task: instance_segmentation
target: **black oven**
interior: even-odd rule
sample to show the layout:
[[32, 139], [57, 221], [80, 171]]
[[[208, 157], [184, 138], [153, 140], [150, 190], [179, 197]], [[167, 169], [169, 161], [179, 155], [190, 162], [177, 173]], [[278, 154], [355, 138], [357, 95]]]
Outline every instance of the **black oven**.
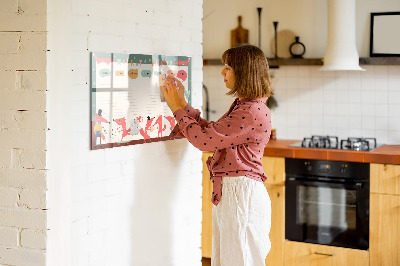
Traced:
[[285, 236], [288, 240], [343, 247], [367, 250], [369, 246], [369, 163], [296, 159], [287, 158], [285, 162], [286, 175], [285, 222]]

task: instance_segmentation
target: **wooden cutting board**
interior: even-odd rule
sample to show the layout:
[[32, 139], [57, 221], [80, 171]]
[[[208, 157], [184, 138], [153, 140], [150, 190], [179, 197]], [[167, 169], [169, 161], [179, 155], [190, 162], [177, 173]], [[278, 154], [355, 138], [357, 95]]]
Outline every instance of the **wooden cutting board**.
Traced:
[[241, 26], [242, 17], [240, 16], [238, 16], [238, 27], [235, 29], [231, 31], [231, 48], [235, 47], [239, 44], [248, 43], [249, 37], [249, 31]]

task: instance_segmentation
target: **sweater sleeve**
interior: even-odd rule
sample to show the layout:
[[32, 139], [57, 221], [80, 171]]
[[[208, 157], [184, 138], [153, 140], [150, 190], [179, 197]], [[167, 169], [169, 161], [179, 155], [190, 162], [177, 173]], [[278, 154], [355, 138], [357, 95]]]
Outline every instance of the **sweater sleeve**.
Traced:
[[203, 126], [208, 126], [209, 122], [207, 120], [200, 117], [200, 110], [194, 108], [188, 104], [187, 104], [185, 108], [185, 110], [189, 116], [196, 120], [199, 124], [200, 126], [205, 127]]
[[[205, 127], [203, 126], [208, 126], [209, 122], [207, 120], [200, 117], [200, 110], [194, 108], [188, 104], [187, 104], [184, 110], [187, 115], [192, 118], [198, 122], [200, 126]], [[169, 136], [172, 137], [185, 137], [180, 130], [178, 123], [171, 132]]]
[[222, 149], [242, 144], [248, 142], [253, 141], [251, 137], [247, 134], [254, 128], [256, 122], [253, 114], [249, 110], [239, 109], [235, 109], [228, 115], [223, 117], [216, 122], [210, 122], [207, 126], [203, 126], [193, 118], [186, 114], [185, 110], [179, 109], [174, 112], [174, 116], [178, 122], [178, 125], [182, 133], [192, 145], [202, 151], [209, 151], [217, 149]]

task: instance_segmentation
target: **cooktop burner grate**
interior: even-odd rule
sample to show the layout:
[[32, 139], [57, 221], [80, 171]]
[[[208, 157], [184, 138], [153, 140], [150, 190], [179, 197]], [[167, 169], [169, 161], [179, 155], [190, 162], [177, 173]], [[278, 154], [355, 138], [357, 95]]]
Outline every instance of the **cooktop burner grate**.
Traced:
[[296, 143], [288, 146], [308, 148], [314, 148], [337, 149], [346, 150], [365, 151], [369, 151], [374, 149], [378, 147], [376, 138], [351, 137], [346, 139], [342, 139], [339, 143], [339, 140], [337, 136], [321, 135], [314, 135], [310, 137], [305, 137], [301, 143]]
[[341, 149], [350, 150], [364, 151], [368, 151], [376, 148], [377, 146], [376, 138], [347, 138], [349, 139], [345, 139], [341, 140]]
[[314, 135], [310, 138], [304, 138], [302, 142], [302, 147], [317, 148], [330, 148], [337, 149], [338, 147], [338, 137], [334, 136], [320, 136]]

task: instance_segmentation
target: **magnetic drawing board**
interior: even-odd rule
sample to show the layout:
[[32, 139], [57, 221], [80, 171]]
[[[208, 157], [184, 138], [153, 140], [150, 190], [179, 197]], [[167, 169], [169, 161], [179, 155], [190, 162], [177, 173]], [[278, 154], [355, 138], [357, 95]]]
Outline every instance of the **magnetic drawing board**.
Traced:
[[168, 75], [180, 80], [185, 88], [185, 97], [188, 103], [191, 104], [191, 58], [186, 56], [176, 56], [116, 53], [92, 52], [91, 56], [91, 149], [100, 149], [174, 139], [168, 136], [176, 125], [174, 117], [165, 100], [162, 92], [159, 87]]

